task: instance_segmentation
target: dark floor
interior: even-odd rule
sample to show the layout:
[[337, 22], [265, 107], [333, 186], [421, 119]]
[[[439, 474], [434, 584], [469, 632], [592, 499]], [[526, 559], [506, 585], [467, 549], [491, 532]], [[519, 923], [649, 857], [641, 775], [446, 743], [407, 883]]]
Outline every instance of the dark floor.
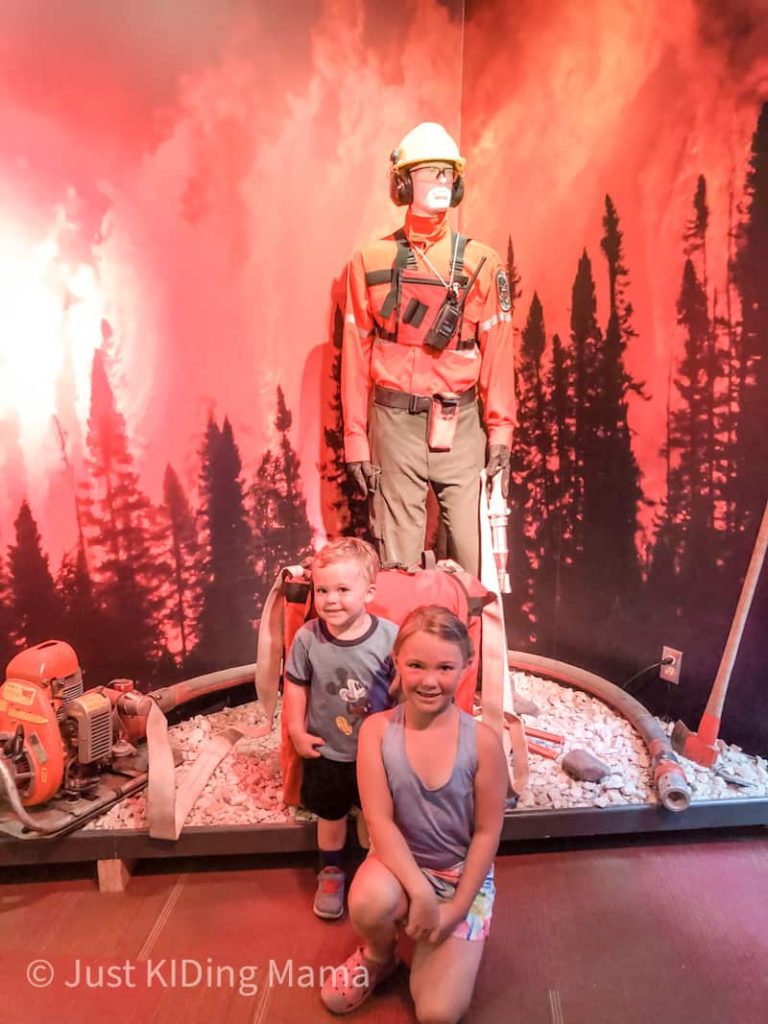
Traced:
[[[766, 1024], [768, 1020], [768, 832], [759, 828], [740, 832], [510, 846], [499, 858], [496, 914], [468, 1021], [474, 1024]], [[300, 1024], [332, 1020], [319, 1003], [316, 984], [321, 966], [335, 964], [350, 952], [354, 939], [348, 922], [322, 923], [310, 911], [315, 876], [311, 857], [283, 859], [141, 862], [125, 893], [105, 896], [96, 890], [93, 865], [0, 870], [0, 1020], [5, 1024], [39, 1024], [49, 1021], [108, 1024], [182, 1024]], [[404, 969], [350, 1019], [388, 1024], [413, 1021]]]

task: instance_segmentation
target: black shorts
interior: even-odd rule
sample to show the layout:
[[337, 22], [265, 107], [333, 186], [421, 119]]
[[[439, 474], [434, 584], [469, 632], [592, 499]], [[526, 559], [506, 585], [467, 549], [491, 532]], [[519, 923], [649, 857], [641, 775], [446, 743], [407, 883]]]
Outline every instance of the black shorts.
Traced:
[[343, 762], [321, 757], [303, 759], [303, 776], [300, 797], [303, 806], [325, 820], [338, 820], [347, 816], [353, 806], [360, 806], [356, 775], [356, 762]]

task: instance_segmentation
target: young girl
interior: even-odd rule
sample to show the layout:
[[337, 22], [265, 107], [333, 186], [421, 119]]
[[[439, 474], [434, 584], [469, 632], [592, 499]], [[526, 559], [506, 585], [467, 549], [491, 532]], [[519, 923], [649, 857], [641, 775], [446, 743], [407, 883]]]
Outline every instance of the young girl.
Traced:
[[371, 852], [354, 879], [349, 898], [350, 917], [363, 942], [347, 961], [328, 975], [320, 996], [328, 1009], [337, 1014], [355, 1010], [396, 967], [395, 945], [399, 925], [415, 942], [409, 983], [418, 1021], [458, 1021], [468, 1008], [490, 923], [494, 897], [493, 862], [500, 838], [508, 779], [502, 742], [490, 728], [457, 708], [453, 700], [459, 680], [473, 653], [465, 625], [445, 608], [429, 606], [414, 610], [402, 623], [393, 650], [403, 702], [393, 709], [370, 716], [361, 727], [358, 754], [358, 784], [372, 843]]

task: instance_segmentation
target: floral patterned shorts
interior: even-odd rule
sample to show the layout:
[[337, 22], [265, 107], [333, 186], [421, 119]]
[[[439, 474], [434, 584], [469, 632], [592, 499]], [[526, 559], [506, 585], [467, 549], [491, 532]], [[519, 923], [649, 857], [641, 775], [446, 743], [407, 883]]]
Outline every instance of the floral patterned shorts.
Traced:
[[[495, 895], [494, 864], [490, 869], [475, 897], [465, 919], [457, 924], [450, 935], [472, 941], [485, 939], [489, 933]], [[422, 871], [429, 881], [439, 899], [448, 900], [454, 896], [462, 872], [460, 867], [447, 870], [438, 870], [421, 867]]]

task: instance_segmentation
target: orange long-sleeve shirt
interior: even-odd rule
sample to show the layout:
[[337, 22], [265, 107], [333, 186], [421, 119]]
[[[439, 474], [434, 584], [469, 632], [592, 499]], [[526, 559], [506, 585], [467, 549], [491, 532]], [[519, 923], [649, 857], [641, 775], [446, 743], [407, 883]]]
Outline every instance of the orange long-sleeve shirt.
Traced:
[[[368, 412], [374, 384], [422, 397], [448, 393], [460, 394], [477, 384], [489, 443], [511, 446], [515, 417], [513, 347], [508, 285], [503, 265], [496, 251], [471, 239], [467, 244], [464, 257], [464, 276], [469, 279], [484, 256], [484, 262], [464, 305], [461, 339], [476, 338], [476, 344], [439, 351], [423, 345], [403, 344], [388, 339], [398, 327], [396, 312], [385, 318], [379, 314], [392, 285], [388, 280], [370, 281], [370, 275], [392, 269], [399, 246], [392, 234], [357, 252], [349, 264], [343, 341], [341, 394], [343, 407], [345, 459], [350, 462], [371, 461], [367, 434]], [[447, 213], [435, 218], [417, 218], [409, 211], [403, 228], [411, 246], [417, 253], [418, 267], [404, 272], [412, 279], [436, 280], [432, 267], [446, 282], [450, 280], [453, 253]], [[404, 310], [401, 305], [400, 322], [402, 326]]]

